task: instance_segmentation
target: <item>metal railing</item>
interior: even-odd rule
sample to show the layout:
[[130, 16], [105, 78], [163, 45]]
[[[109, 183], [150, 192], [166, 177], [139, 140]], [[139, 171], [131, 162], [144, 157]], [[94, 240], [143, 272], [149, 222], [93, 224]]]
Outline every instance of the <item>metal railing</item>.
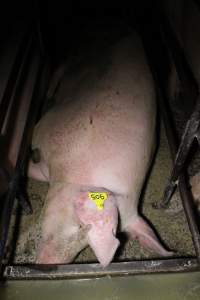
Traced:
[[23, 192], [20, 190], [22, 178], [25, 172], [27, 159], [28, 148], [31, 141], [31, 137], [41, 103], [42, 98], [40, 82], [45, 68], [45, 58], [41, 54], [37, 33], [35, 26], [31, 26], [26, 34], [22, 34], [21, 38], [13, 66], [9, 75], [3, 97], [0, 103], [0, 127], [2, 140], [1, 147], [1, 163], [0, 167], [2, 176], [6, 176], [3, 187], [1, 187], [1, 203], [2, 207], [0, 225], [0, 269], [1, 275], [3, 268], [3, 260], [5, 256], [5, 250], [14, 202], [16, 198], [27, 213], [31, 213], [31, 206], [28, 200], [24, 197]]

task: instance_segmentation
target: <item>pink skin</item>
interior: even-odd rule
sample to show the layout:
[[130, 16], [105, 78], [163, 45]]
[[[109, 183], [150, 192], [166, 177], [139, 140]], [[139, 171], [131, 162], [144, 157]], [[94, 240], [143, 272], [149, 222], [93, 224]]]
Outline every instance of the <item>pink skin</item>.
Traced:
[[[109, 63], [103, 71], [101, 61], [96, 59], [88, 65], [84, 63], [71, 77], [67, 71], [62, 80], [56, 93], [52, 91], [56, 99], [56, 106], [44, 115], [35, 128], [32, 147], [40, 149], [41, 161], [34, 166], [31, 162], [29, 168], [29, 176], [42, 180], [49, 181], [50, 186], [46, 201], [46, 206], [42, 228], [42, 238], [38, 250], [37, 263], [60, 263], [71, 262], [78, 253], [89, 244], [103, 267], [107, 266], [112, 260], [119, 243], [115, 236], [117, 229], [128, 233], [131, 238], [137, 238], [142, 245], [164, 256], [168, 256], [172, 253], [165, 250], [150, 227], [138, 214], [137, 209], [141, 191], [155, 148], [155, 130], [156, 110], [154, 85], [144, 54], [141, 41], [137, 35], [133, 34], [112, 46], [105, 61]], [[103, 190], [108, 193], [108, 198], [105, 202], [104, 210], [99, 211], [88, 197], [88, 192], [93, 191], [99, 192]], [[54, 77], [52, 86], [58, 86]], [[118, 213], [120, 220], [120, 228], [118, 224]]]

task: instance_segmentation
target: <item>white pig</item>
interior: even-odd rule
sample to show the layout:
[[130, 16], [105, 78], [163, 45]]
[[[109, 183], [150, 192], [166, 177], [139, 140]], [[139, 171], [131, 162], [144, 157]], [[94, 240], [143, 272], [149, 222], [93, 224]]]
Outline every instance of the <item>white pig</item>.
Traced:
[[[29, 163], [29, 175], [36, 179], [48, 181], [49, 185], [42, 229], [42, 238], [38, 249], [37, 262], [42, 264], [61, 263], [71, 262], [80, 251], [89, 244], [103, 267], [107, 266], [111, 261], [119, 245], [116, 235], [117, 229], [128, 234], [133, 239], [137, 238], [141, 244], [164, 256], [171, 255], [159, 242], [153, 231], [147, 223], [138, 213], [138, 203], [142, 187], [154, 153], [155, 145], [156, 105], [154, 83], [145, 56], [141, 41], [136, 32], [100, 49], [95, 53], [88, 55], [86, 60], [81, 60], [73, 67], [66, 69], [55, 95], [56, 105], [44, 115], [35, 128], [33, 140], [33, 149], [39, 149], [41, 161], [37, 164]], [[93, 201], [91, 196], [107, 198], [104, 202]]]

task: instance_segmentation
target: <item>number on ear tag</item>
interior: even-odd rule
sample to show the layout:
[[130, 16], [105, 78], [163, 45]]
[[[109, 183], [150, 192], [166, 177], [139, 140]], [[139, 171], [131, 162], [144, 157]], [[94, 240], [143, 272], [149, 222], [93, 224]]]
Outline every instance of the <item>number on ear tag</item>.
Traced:
[[96, 205], [98, 210], [103, 210], [104, 208], [104, 203], [106, 199], [107, 201], [108, 195], [107, 197], [107, 193], [103, 192], [90, 192], [88, 193], [89, 199], [90, 199], [94, 202], [95, 202]]

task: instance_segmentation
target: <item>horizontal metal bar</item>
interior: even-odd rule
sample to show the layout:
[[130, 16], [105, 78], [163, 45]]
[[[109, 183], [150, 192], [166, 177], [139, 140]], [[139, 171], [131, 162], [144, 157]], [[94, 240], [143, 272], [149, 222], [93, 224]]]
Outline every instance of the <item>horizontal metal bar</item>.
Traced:
[[196, 259], [192, 258], [179, 258], [177, 259], [157, 260], [137, 261], [127, 262], [111, 263], [108, 267], [104, 268], [101, 267], [100, 264], [80, 264], [58, 265], [15, 265], [7, 266], [4, 272], [3, 279], [10, 279], [14, 280], [18, 279], [56, 279], [87, 278], [91, 277], [114, 276], [121, 276], [138, 274], [159, 273], [179, 272], [194, 271], [199, 271], [200, 269]]

